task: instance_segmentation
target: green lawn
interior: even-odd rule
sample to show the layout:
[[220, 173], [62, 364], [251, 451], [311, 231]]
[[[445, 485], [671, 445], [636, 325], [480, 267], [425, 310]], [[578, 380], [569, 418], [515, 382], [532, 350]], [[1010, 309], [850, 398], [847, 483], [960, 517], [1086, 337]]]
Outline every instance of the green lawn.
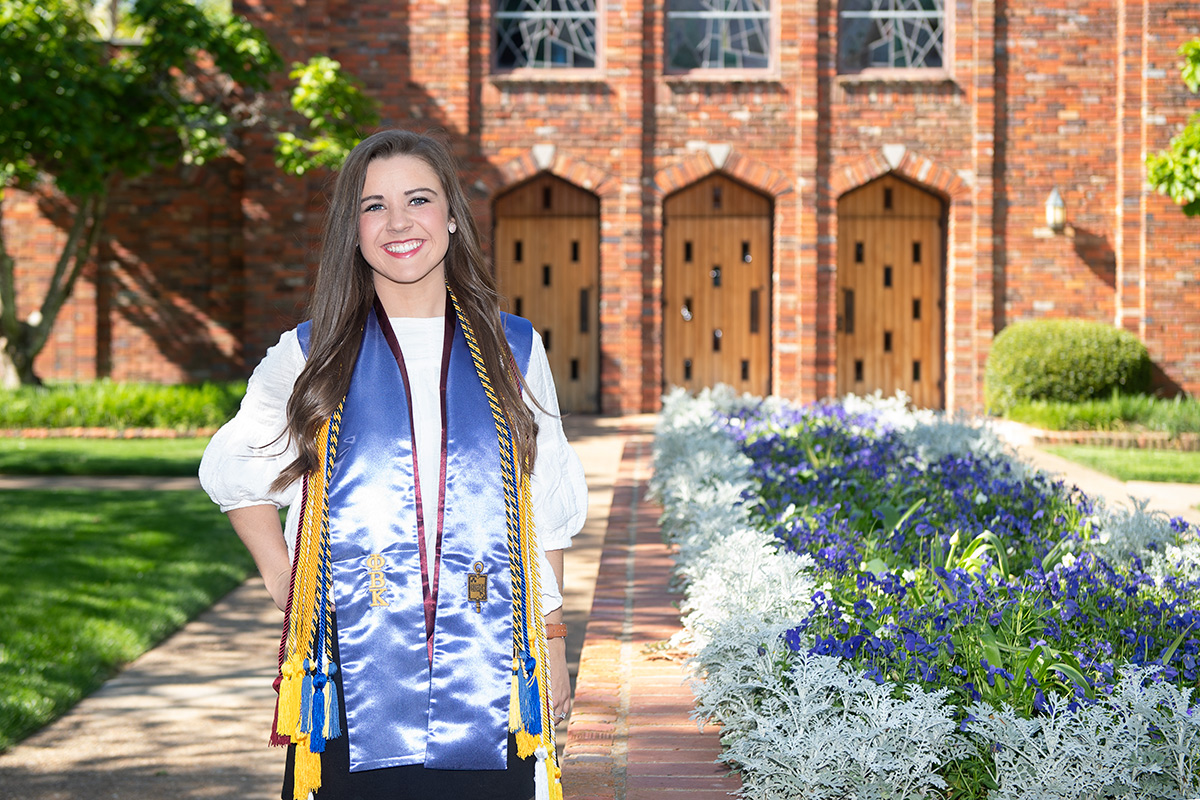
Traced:
[[[116, 671], [239, 584], [252, 571], [253, 563], [223, 516], [202, 492], [0, 491], [0, 610], [0, 751], [57, 717]], [[194, 461], [202, 444], [183, 442], [177, 456], [181, 461], [188, 446]], [[144, 464], [146, 455], [133, 460]]]
[[0, 438], [0, 474], [41, 475], [107, 475], [194, 476], [208, 438], [143, 439]]
[[1125, 481], [1133, 480], [1200, 484], [1200, 452], [1187, 452], [1163, 450], [1101, 447], [1088, 445], [1057, 445], [1043, 447], [1046, 451]]

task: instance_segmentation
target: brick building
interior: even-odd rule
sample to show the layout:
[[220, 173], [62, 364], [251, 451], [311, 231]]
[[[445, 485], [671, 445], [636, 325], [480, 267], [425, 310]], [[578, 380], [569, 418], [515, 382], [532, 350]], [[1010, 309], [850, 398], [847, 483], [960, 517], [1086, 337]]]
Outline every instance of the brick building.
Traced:
[[[612, 0], [340, 1], [238, 0], [235, 9], [266, 30], [289, 61], [327, 52], [358, 76], [382, 106], [385, 124], [446, 131], [460, 158], [510, 309], [531, 318], [544, 334], [565, 407], [606, 412], [653, 410], [665, 385], [703, 386], [718, 381], [806, 400], [845, 392], [905, 389], [923, 406], [975, 409], [981, 400], [983, 369], [994, 333], [1014, 321], [1046, 316], [1084, 317], [1125, 326], [1145, 340], [1166, 387], [1200, 393], [1200, 224], [1145, 187], [1143, 159], [1163, 147], [1197, 104], [1178, 78], [1178, 45], [1200, 35], [1200, 8], [1189, 0], [957, 0], [670, 0], [645, 4]], [[264, 134], [215, 168], [144, 179], [115, 200], [103, 256], [79, 287], [38, 367], [44, 377], [182, 380], [244, 376], [281, 331], [301, 319], [328, 176], [286, 179], [273, 168], [270, 141]], [[46, 197], [9, 199], [6, 235], [19, 264], [36, 263], [52, 250], [54, 208]], [[1048, 228], [1045, 205], [1055, 188], [1065, 202], [1063, 230]]]

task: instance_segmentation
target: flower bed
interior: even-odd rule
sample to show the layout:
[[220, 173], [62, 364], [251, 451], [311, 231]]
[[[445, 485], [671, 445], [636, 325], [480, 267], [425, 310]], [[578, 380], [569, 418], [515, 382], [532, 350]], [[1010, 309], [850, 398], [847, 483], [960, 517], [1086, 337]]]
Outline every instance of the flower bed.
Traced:
[[697, 649], [697, 716], [721, 724], [725, 761], [742, 773], [746, 796], [767, 798], [1200, 798], [1200, 712], [1194, 692], [1200, 660], [1200, 545], [1187, 525], [1141, 507], [1113, 510], [1028, 470], [987, 430], [930, 413], [905, 411], [903, 400], [859, 399], [802, 408], [717, 391], [691, 398], [680, 392], [667, 397], [656, 441], [655, 493], [664, 505], [663, 534], [678, 547], [678, 573], [686, 588], [685, 623]]

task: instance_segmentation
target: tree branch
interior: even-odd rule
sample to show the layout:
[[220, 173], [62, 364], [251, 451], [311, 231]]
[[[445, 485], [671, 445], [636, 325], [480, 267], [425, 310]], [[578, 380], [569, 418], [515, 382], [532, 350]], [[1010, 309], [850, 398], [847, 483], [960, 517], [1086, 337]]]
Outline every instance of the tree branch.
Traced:
[[92, 195], [88, 194], [83, 196], [77, 200], [74, 216], [67, 240], [63, 247], [46, 291], [41, 310], [44, 316], [49, 298], [58, 292], [68, 272], [72, 267], [72, 262], [77, 260], [77, 251], [78, 243], [85, 230], [92, 205]]
[[107, 205], [108, 193], [107, 186], [104, 192], [87, 196], [80, 202], [68, 240], [40, 309], [41, 317], [31, 331], [29, 346], [31, 355], [36, 355], [45, 344], [62, 307], [70, 296], [77, 280], [92, 253], [99, 238]]

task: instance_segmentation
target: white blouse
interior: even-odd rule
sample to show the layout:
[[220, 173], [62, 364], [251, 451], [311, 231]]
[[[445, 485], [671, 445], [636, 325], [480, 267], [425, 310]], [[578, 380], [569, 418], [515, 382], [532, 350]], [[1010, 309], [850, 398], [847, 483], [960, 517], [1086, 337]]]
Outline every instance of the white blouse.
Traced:
[[[269, 485], [297, 455], [286, 434], [286, 404], [306, 361], [294, 330], [284, 333], [254, 370], [238, 414], [218, 431], [207, 446], [198, 472], [202, 486], [223, 512], [249, 506], [270, 504], [288, 508], [285, 536], [290, 554], [294, 554], [301, 513], [299, 480], [280, 492], [272, 492]], [[538, 425], [536, 466], [531, 476], [532, 502], [542, 576], [542, 609], [545, 614], [563, 604], [544, 551], [568, 548], [574, 535], [581, 529], [587, 512], [587, 488], [582, 464], [563, 434], [554, 383], [540, 336], [533, 335], [525, 388], [549, 414], [527, 400]], [[390, 319], [409, 373], [424, 518], [436, 519], [441, 434], [440, 383], [444, 317]], [[426, 526], [427, 553], [435, 548], [436, 526]]]

